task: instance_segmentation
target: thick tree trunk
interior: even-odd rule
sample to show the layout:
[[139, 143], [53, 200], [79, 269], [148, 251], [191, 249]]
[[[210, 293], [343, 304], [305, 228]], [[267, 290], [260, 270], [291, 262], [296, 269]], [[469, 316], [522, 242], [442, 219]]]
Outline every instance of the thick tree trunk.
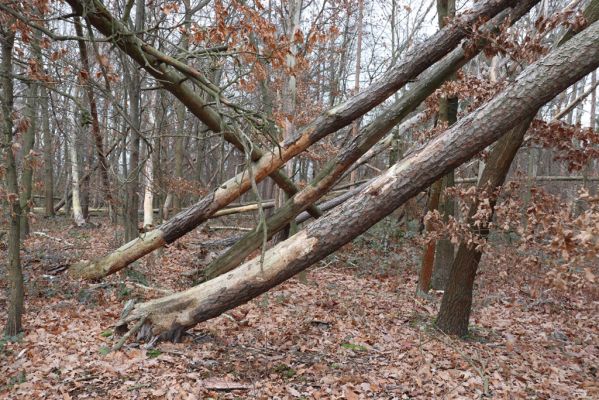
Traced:
[[146, 324], [140, 333], [148, 338], [159, 333], [164, 338], [178, 339], [181, 333], [200, 322], [214, 317], [261, 294], [322, 259], [366, 230], [424, 188], [498, 139], [506, 132], [530, 118], [539, 108], [573, 83], [599, 66], [599, 23], [594, 23], [566, 44], [524, 70], [511, 84], [487, 104], [462, 119], [446, 132], [435, 138], [420, 150], [409, 155], [374, 180], [357, 195], [322, 218], [318, 219], [296, 235], [272, 248], [264, 254], [263, 263], [257, 258], [224, 275], [183, 292], [137, 305], [119, 323], [119, 327], [141, 318]]
[[[451, 267], [448, 281], [436, 323], [439, 328], [446, 333], [464, 336], [468, 330], [468, 323], [471, 310], [474, 282], [482, 252], [467, 243], [460, 243], [456, 257]], [[509, 133], [498, 141], [488, 157], [478, 188], [480, 193], [485, 192], [490, 195], [494, 191], [502, 186], [509, 171], [512, 162], [521, 144], [533, 117], [523, 122]], [[491, 197], [489, 206], [491, 210], [487, 221], [484, 221], [481, 228], [476, 228], [478, 234], [485, 239], [488, 235], [488, 225], [492, 220], [497, 197]], [[472, 218], [477, 212], [480, 204], [477, 200], [469, 207], [468, 222], [473, 223]], [[474, 224], [471, 229], [475, 230]]]
[[16, 163], [13, 151], [13, 109], [14, 101], [12, 56], [15, 36], [13, 31], [9, 28], [11, 24], [7, 22], [6, 27], [0, 27], [0, 47], [1, 51], [0, 76], [2, 95], [0, 99], [1, 117], [2, 146], [4, 155], [7, 206], [5, 209], [8, 214], [9, 227], [8, 238], [8, 263], [7, 271], [9, 287], [8, 293], [7, 320], [5, 330], [6, 336], [14, 336], [22, 330], [22, 316], [24, 305], [24, 292], [23, 277], [20, 260], [20, 224], [19, 217], [21, 213]]
[[[113, 254], [93, 262], [83, 262], [73, 265], [69, 270], [76, 276], [92, 279], [97, 279], [117, 271], [125, 267], [131, 262], [166, 244], [171, 243], [194, 229], [216, 211], [230, 203], [251, 188], [251, 174], [257, 183], [276, 170], [293, 157], [327, 135], [347, 125], [386, 99], [397, 90], [451, 50], [465, 35], [462, 25], [477, 21], [480, 16], [495, 15], [512, 2], [492, 0], [480, 5], [459, 18], [460, 23], [450, 24], [423, 44], [416, 47], [409, 56], [390, 71], [387, 76], [342, 104], [322, 114], [306, 127], [300, 130], [294, 140], [282, 143], [276, 152], [265, 154], [252, 165], [253, 173], [249, 174], [245, 171], [221, 185], [195, 205], [181, 212], [155, 230], [155, 240], [149, 242], [139, 238], [119, 248]], [[204, 107], [201, 99], [189, 88], [179, 83], [168, 83], [180, 74], [166, 69], [165, 64], [150, 54], [138, 54], [142, 46], [147, 50], [151, 48], [139, 41], [135, 47], [129, 40], [135, 40], [136, 36], [128, 35], [116, 41], [125, 51], [142, 64], [159, 62], [153, 67], [163, 71], [163, 75], [158, 76], [169, 90], [193, 109], [196, 116], [203, 116], [202, 120], [212, 129], [221, 126], [213, 119], [219, 117], [208, 107]], [[107, 12], [101, 5], [95, 3], [88, 7], [86, 16], [100, 31], [113, 33], [114, 26], [110, 30], [108, 25], [121, 24], [106, 16]], [[81, 11], [79, 0], [69, 0], [76, 10]], [[155, 68], [147, 71], [156, 75]], [[121, 254], [120, 260], [115, 254]]]

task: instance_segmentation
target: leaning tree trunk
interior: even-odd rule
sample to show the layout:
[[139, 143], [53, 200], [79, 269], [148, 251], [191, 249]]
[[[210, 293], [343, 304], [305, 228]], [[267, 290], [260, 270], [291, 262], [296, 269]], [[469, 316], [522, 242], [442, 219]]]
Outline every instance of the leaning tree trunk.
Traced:
[[[460, 243], [457, 254], [451, 267], [449, 277], [436, 324], [443, 332], [463, 336], [468, 332], [468, 323], [471, 310], [473, 289], [474, 282], [482, 252], [473, 245], [466, 243]], [[490, 212], [486, 221], [482, 221], [480, 227], [476, 228], [472, 219], [477, 212], [480, 205], [480, 201], [475, 201], [470, 207], [468, 217], [469, 222], [477, 234], [486, 239], [489, 231], [488, 226], [492, 220], [497, 197], [494, 195], [494, 191], [502, 186], [508, 173], [513, 160], [522, 143], [525, 134], [533, 118], [529, 118], [516, 127], [508, 134], [498, 141], [487, 159], [485, 167], [478, 185], [478, 193], [485, 193], [490, 196], [489, 202]]]
[[294, 236], [264, 253], [263, 264], [258, 257], [222, 276], [185, 291], [137, 305], [117, 323], [121, 329], [128, 323], [139, 320], [145, 325], [140, 332], [145, 338], [157, 335], [176, 341], [183, 332], [198, 323], [217, 316], [227, 310], [244, 303], [277, 285], [325, 257], [363, 232], [450, 170], [461, 164], [501, 137], [506, 132], [529, 118], [543, 105], [569, 86], [599, 66], [599, 23], [594, 23], [566, 44], [524, 70], [516, 80], [488, 103], [465, 117], [444, 133], [434, 139], [420, 150], [409, 155], [375, 179], [355, 197], [311, 224]]
[[[252, 164], [253, 173], [249, 174], [245, 171], [221, 185], [193, 206], [182, 211], [143, 238], [134, 239], [105, 257], [91, 262], [84, 261], [71, 266], [70, 271], [74, 276], [90, 279], [98, 279], [117, 271], [156, 249], [173, 242], [197, 227], [218, 210], [231, 202], [250, 189], [252, 177], [258, 182], [275, 171], [293, 157], [327, 135], [340, 129], [384, 101], [396, 91], [450, 51], [465, 37], [464, 24], [470, 25], [482, 16], [493, 16], [513, 2], [493, 0], [478, 5], [468, 13], [456, 18], [457, 22], [448, 25], [423, 44], [417, 46], [409, 56], [395, 67], [383, 78], [342, 104], [322, 114], [311, 123], [299, 131], [294, 140], [283, 142], [275, 152], [265, 154]], [[165, 68], [164, 56], [157, 57], [157, 52], [133, 35], [118, 36], [117, 44], [144, 66], [154, 66], [147, 71], [158, 77], [168, 90], [172, 92], [182, 101], [213, 130], [221, 126], [220, 122], [209, 119], [217, 117], [189, 87], [180, 84], [179, 73]], [[124, 29], [119, 22], [109, 18], [108, 10], [93, 0], [94, 5], [88, 4], [86, 17], [104, 34], [113, 34], [115, 29]], [[68, 0], [75, 10], [81, 12], [81, 3], [76, 0]], [[142, 47], [151, 54], [140, 53]], [[158, 76], [156, 71], [163, 71]]]
[[[14, 336], [22, 330], [22, 316], [24, 304], [24, 294], [23, 277], [20, 260], [20, 225], [19, 216], [21, 212], [16, 164], [14, 155], [13, 136], [13, 109], [14, 101], [12, 55], [15, 35], [12, 30], [0, 26], [0, 47], [1, 51], [0, 80], [2, 97], [0, 98], [1, 114], [0, 118], [2, 138], [2, 145], [4, 156], [4, 162], [6, 186], [6, 197], [8, 205], [5, 209], [8, 214], [9, 225], [8, 240], [8, 263], [7, 271], [9, 287], [8, 293], [7, 318], [5, 332], [7, 336]], [[12, 25], [7, 22], [6, 27]]]

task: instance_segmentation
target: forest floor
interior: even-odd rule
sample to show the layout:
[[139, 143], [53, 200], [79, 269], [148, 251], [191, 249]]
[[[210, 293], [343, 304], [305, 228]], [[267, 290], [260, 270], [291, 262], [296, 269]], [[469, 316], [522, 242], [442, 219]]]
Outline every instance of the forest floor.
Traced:
[[[226, 234], [197, 230], [169, 248], [136, 264], [133, 269], [97, 283], [70, 280], [66, 274], [49, 275], [47, 271], [78, 259], [99, 256], [118, 246], [115, 228], [106, 224], [96, 229], [74, 229], [65, 218], [35, 221], [33, 230], [53, 237], [35, 235], [27, 240], [22, 254], [27, 291], [24, 335], [16, 341], [0, 341], [0, 398], [45, 399], [209, 399], [247, 398], [362, 399], [416, 399], [451, 398], [548, 399], [599, 398], [599, 297], [596, 286], [562, 292], [544, 284], [543, 270], [525, 270], [507, 261], [498, 265], [484, 261], [477, 281], [471, 335], [464, 340], [448, 337], [434, 329], [433, 322], [442, 296], [437, 293], [427, 300], [414, 296], [420, 249], [407, 238], [391, 247], [381, 245], [374, 234], [361, 238], [309, 269], [306, 282], [291, 280], [251, 302], [194, 328], [182, 343], [158, 343], [151, 349], [130, 341], [119, 351], [108, 352], [118, 340], [111, 331], [127, 299], [150, 299], [191, 286], [192, 281], [183, 274], [201, 266], [207, 254], [199, 243]], [[0, 275], [0, 320], [6, 320], [6, 280]], [[0, 249], [0, 258], [6, 259], [5, 249]]]

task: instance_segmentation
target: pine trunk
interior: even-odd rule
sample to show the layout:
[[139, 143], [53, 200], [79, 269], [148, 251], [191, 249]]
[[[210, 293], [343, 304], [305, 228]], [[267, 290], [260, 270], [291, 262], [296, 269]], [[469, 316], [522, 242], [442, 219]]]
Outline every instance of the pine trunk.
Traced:
[[[281, 166], [287, 161], [330, 133], [342, 128], [390, 96], [396, 90], [415, 77], [431, 64], [445, 55], [464, 37], [465, 31], [452, 24], [446, 27], [423, 45], [416, 47], [409, 57], [392, 69], [386, 78], [375, 83], [346, 102], [324, 113], [297, 134], [295, 140], [281, 144], [280, 151], [265, 154], [257, 161], [253, 163], [253, 173], [249, 174], [245, 171], [225, 183], [191, 207], [181, 212], [155, 230], [153, 240], [149, 242], [140, 238], [126, 244], [108, 256], [92, 262], [84, 262], [73, 265], [70, 270], [73, 275], [89, 279], [98, 279], [124, 268], [131, 262], [166, 244], [171, 243], [189, 232], [208, 219], [211, 215], [237, 198], [251, 188], [251, 174], [257, 183]], [[507, 5], [507, 1], [492, 1], [479, 6], [471, 12], [460, 17], [463, 23], [470, 23], [477, 20], [482, 15], [494, 15]], [[88, 13], [91, 22], [102, 27], [107, 21], [93, 13]], [[517, 10], [527, 10], [539, 1], [530, 0], [519, 4]], [[459, 48], [451, 55], [457, 59], [464, 59], [463, 49]], [[176, 90], [184, 90], [183, 85]], [[167, 86], [172, 91], [172, 86]]]
[[421, 149], [409, 155], [371, 182], [357, 195], [325, 216], [317, 220], [295, 235], [264, 253], [264, 262], [255, 259], [224, 275], [183, 292], [137, 305], [118, 323], [121, 327], [130, 322], [142, 319], [145, 323], [141, 336], [150, 337], [156, 335], [175, 340], [186, 330], [198, 323], [217, 316], [229, 309], [244, 303], [295, 275], [352, 240], [432, 183], [485, 148], [513, 128], [527, 120], [543, 105], [569, 86], [599, 66], [599, 23], [594, 23], [566, 44], [524, 70], [513, 83], [485, 105], [462, 119], [444, 133], [433, 139]]

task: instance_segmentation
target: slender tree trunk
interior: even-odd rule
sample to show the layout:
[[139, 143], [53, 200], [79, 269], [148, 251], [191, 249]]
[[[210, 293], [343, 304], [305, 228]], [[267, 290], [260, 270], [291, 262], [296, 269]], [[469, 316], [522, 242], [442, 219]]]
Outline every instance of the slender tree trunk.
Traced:
[[44, 144], [44, 193], [45, 217], [52, 217], [55, 215], [54, 206], [54, 145], [53, 134], [50, 130], [48, 105], [48, 91], [44, 86], [40, 86], [40, 105], [42, 129], [42, 133]]
[[146, 158], [144, 172], [144, 195], [143, 208], [144, 212], [143, 217], [143, 225], [145, 230], [150, 230], [153, 226], [153, 168], [152, 155], [150, 151], [148, 146], [146, 146]]
[[[361, 58], [362, 45], [363, 29], [363, 14], [364, 4], [363, 0], [358, 0], [358, 9], [357, 28], [356, 61], [355, 70], [354, 93], [357, 94], [360, 89]], [[353, 121], [352, 126], [352, 136], [357, 136], [359, 128], [360, 123], [360, 119], [358, 119]], [[357, 175], [357, 170], [353, 170], [350, 175], [350, 182], [355, 184]]]
[[[94, 142], [99, 165], [104, 194], [109, 211], [109, 216], [113, 221], [114, 206], [108, 172], [108, 164], [104, 150], [102, 133], [101, 135], [96, 101], [93, 88], [91, 84], [91, 73], [86, 43], [82, 40], [78, 40], [80, 60], [82, 67], [80, 75], [86, 94], [89, 108], [90, 129]], [[84, 37], [83, 30], [79, 17], [75, 17], [75, 28], [77, 36]]]
[[[463, 336], [468, 332], [468, 323], [471, 310], [475, 276], [481, 258], [482, 252], [467, 243], [460, 243], [457, 254], [451, 268], [446, 290], [443, 297], [436, 324], [445, 333]], [[491, 210], [488, 219], [484, 221], [481, 228], [476, 228], [472, 225], [477, 234], [486, 239], [488, 235], [488, 225], [492, 220], [497, 198], [491, 195], [496, 189], [502, 186], [509, 171], [512, 162], [522, 143], [525, 134], [533, 118], [530, 117], [498, 141], [488, 157], [478, 188], [479, 193], [487, 193], [490, 197], [489, 205]], [[468, 223], [473, 224], [473, 217], [477, 212], [481, 202], [475, 201], [470, 207], [468, 217]]]
[[78, 161], [77, 142], [77, 128], [80, 124], [76, 123], [67, 138], [67, 144], [71, 168], [71, 181], [72, 203], [73, 220], [77, 227], [82, 227], [86, 223], [81, 205], [80, 194], [79, 159]]
[[[306, 127], [299, 131], [294, 141], [283, 143], [278, 152], [265, 154], [257, 161], [253, 163], [253, 176], [257, 183], [276, 170], [287, 161], [330, 133], [343, 127], [390, 96], [395, 91], [450, 51], [450, 47], [458, 43], [466, 32], [451, 23], [423, 45], [416, 47], [406, 61], [398, 63], [386, 78], [373, 84], [368, 88], [344, 103], [322, 114]], [[195, 228], [215, 212], [228, 204], [251, 188], [251, 180], [245, 171], [220, 186], [195, 205], [181, 212], [152, 232], [151, 238], [137, 239], [123, 246], [104, 258], [94, 261], [75, 264], [70, 269], [72, 274], [89, 279], [97, 279], [120, 270], [132, 262], [160, 247], [176, 240]], [[498, 12], [510, 2], [504, 1], [491, 1], [471, 12], [461, 16], [463, 23], [476, 22], [481, 14], [486, 15], [493, 9], [491, 15]], [[102, 26], [108, 21], [90, 11], [87, 15], [92, 23]], [[538, 1], [519, 2], [518, 8], [527, 9]], [[166, 86], [172, 90], [174, 86]]]
[[[131, 134], [129, 164], [126, 188], [127, 188], [127, 206], [125, 212], [125, 241], [128, 242], [134, 240], [139, 237], [139, 215], [138, 213], [140, 200], [139, 193], [139, 178], [140, 174], [139, 167], [141, 119], [141, 90], [142, 78], [139, 70], [135, 65], [131, 65], [131, 78], [129, 92], [129, 96], [132, 127]], [[143, 0], [136, 0], [134, 28], [136, 33], [143, 30], [145, 14], [145, 4]]]
[[[453, 247], [449, 241], [442, 244], [432, 240], [427, 243], [424, 249], [421, 268], [417, 290], [417, 294], [424, 294], [428, 292], [432, 285], [434, 267], [443, 268], [444, 264], [451, 264], [453, 257]], [[457, 98], [449, 99], [444, 97], [439, 100], [439, 106], [438, 123], [450, 126], [456, 122], [458, 105]], [[443, 182], [453, 181], [453, 170], [448, 175], [433, 184], [431, 188], [427, 209], [429, 213], [438, 210], [441, 202], [442, 193], [446, 187]], [[455, 0], [437, 0], [438, 23], [441, 30], [447, 23], [447, 18], [455, 17]], [[444, 258], [440, 262], [436, 254]], [[430, 231], [430, 226], [426, 225], [426, 230]], [[438, 245], [444, 246], [439, 250]], [[446, 261], [447, 256], [452, 258]], [[436, 281], [440, 280], [438, 274]]]
[[538, 109], [570, 85], [599, 66], [599, 22], [593, 24], [564, 45], [524, 70], [513, 83], [486, 104], [462, 119], [451, 128], [431, 141], [419, 151], [414, 152], [372, 181], [358, 194], [338, 208], [312, 223], [299, 233], [264, 253], [263, 263], [258, 257], [222, 276], [185, 291], [137, 305], [118, 322], [119, 327], [140, 319], [145, 321], [140, 333], [144, 338], [156, 335], [177, 341], [183, 332], [198, 323], [214, 317], [259, 295], [327, 256], [365, 231], [426, 187], [491, 144], [507, 132], [535, 114]]
[[24, 289], [20, 258], [20, 224], [19, 219], [21, 212], [16, 164], [14, 155], [13, 136], [13, 125], [12, 116], [14, 103], [12, 54], [15, 36], [13, 31], [9, 28], [11, 24], [7, 22], [6, 31], [4, 26], [0, 27], [0, 45], [1, 49], [0, 78], [2, 93], [0, 100], [2, 124], [2, 143], [4, 158], [7, 206], [5, 209], [8, 214], [9, 227], [8, 238], [8, 278], [9, 288], [8, 293], [7, 320], [5, 330], [6, 336], [14, 336], [22, 330], [22, 316], [24, 305]]
[[[283, 112], [285, 115], [283, 134], [282, 140], [285, 142], [292, 140], [295, 134], [296, 127], [295, 118], [297, 99], [297, 88], [296, 69], [297, 57], [299, 50], [298, 45], [295, 41], [295, 35], [300, 28], [301, 13], [303, 5], [303, 0], [292, 0], [288, 2], [289, 12], [286, 23], [288, 27], [288, 38], [290, 45], [289, 51], [286, 57], [286, 64], [288, 71], [287, 81], [283, 95]], [[274, 237], [274, 244], [286, 239], [298, 229], [291, 223], [285, 225]], [[283, 190], [277, 190], [275, 196], [275, 200], [277, 207], [282, 207], [289, 198]], [[288, 162], [284, 166], [287, 176], [293, 176], [293, 159]]]
[[27, 108], [26, 114], [29, 124], [23, 137], [23, 162], [21, 180], [20, 207], [21, 211], [20, 218], [20, 236], [23, 241], [29, 234], [30, 229], [29, 222], [29, 217], [30, 205], [32, 200], [33, 176], [34, 172], [33, 165], [33, 154], [37, 124], [38, 99], [39, 93], [39, 86], [35, 81], [29, 84], [27, 92], [26, 108]]
[[[186, 109], [183, 103], [176, 104], [177, 126], [177, 136], [175, 137], [174, 154], [175, 167], [174, 170], [174, 175], [176, 179], [181, 180], [184, 178], [183, 170], [184, 152], [184, 147], [186, 131], [185, 123], [186, 119]], [[184, 21], [184, 25], [185, 31], [182, 35], [182, 40], [179, 47], [186, 53], [189, 49], [189, 42], [188, 35], [191, 34], [191, 13], [190, 4], [187, 0], [183, 2], [185, 6]], [[173, 199], [173, 210], [176, 214], [181, 210], [182, 204], [182, 195], [179, 193], [175, 193]]]

